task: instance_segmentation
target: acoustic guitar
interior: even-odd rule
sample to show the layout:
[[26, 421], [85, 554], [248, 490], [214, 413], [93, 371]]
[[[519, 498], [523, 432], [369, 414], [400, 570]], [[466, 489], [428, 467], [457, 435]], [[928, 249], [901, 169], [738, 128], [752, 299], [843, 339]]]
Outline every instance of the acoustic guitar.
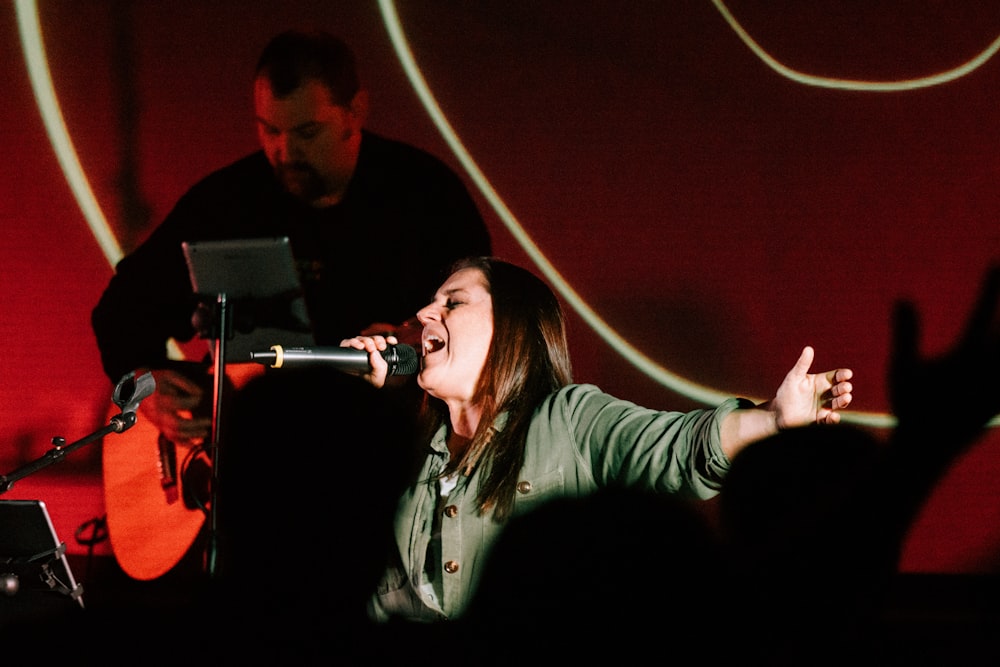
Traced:
[[[155, 425], [143, 419], [140, 410], [136, 423], [129, 429], [104, 442], [102, 449], [103, 480], [107, 527], [113, 554], [124, 573], [137, 580], [151, 580], [162, 576], [179, 563], [192, 547], [202, 530], [209, 512], [212, 469], [208, 443], [191, 447], [178, 446], [160, 433]], [[213, 396], [211, 368], [189, 362], [181, 367], [185, 373], [203, 383], [205, 399], [200, 411], [210, 417]], [[231, 364], [227, 366], [225, 392], [236, 390], [264, 370], [257, 364]]]

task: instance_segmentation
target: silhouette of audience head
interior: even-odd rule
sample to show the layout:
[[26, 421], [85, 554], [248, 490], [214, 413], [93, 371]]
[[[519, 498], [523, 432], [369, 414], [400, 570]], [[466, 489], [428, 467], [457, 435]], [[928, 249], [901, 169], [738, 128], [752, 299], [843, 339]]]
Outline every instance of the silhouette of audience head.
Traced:
[[[511, 520], [489, 556], [479, 587], [466, 615], [456, 622], [460, 638], [473, 647], [489, 641], [489, 664], [510, 664], [527, 655], [588, 662], [600, 657], [625, 661], [648, 659], [651, 646], [658, 650], [671, 641], [709, 642], [718, 630], [712, 618], [728, 588], [727, 571], [719, 545], [707, 520], [686, 501], [676, 496], [612, 487], [585, 497], [556, 499]], [[510, 641], [497, 642], [495, 637], [509, 637]]]

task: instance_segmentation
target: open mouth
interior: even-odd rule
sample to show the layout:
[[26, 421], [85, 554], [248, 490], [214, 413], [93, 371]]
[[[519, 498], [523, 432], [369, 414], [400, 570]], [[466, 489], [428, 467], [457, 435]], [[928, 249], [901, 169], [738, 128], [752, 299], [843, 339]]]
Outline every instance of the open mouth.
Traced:
[[432, 334], [425, 337], [422, 342], [423, 352], [425, 356], [441, 349], [445, 347], [445, 343], [442, 339], [435, 335]]

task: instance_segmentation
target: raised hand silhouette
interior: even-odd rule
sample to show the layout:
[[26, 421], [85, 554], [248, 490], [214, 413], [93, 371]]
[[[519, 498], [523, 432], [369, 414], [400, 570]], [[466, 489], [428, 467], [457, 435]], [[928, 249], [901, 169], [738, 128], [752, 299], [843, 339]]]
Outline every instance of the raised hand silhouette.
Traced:
[[[936, 358], [925, 358], [920, 355], [921, 323], [914, 304], [908, 301], [897, 302], [893, 316], [893, 348], [891, 353], [888, 380], [890, 404], [898, 422], [894, 439], [922, 433], [926, 435], [909, 444], [925, 443], [941, 449], [952, 448], [951, 454], [977, 437], [990, 418], [1000, 410], [1000, 318], [997, 311], [1000, 298], [1000, 264], [987, 271], [976, 303], [961, 336], [950, 350]], [[935, 443], [930, 436], [944, 436], [944, 440]]]

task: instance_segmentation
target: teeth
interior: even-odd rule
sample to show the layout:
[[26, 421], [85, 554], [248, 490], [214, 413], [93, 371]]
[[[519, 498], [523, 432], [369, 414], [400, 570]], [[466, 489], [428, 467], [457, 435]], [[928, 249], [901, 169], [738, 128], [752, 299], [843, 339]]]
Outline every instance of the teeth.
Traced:
[[423, 342], [423, 346], [425, 353], [430, 353], [442, 348], [444, 346], [444, 342], [438, 337], [434, 335], [428, 335]]

